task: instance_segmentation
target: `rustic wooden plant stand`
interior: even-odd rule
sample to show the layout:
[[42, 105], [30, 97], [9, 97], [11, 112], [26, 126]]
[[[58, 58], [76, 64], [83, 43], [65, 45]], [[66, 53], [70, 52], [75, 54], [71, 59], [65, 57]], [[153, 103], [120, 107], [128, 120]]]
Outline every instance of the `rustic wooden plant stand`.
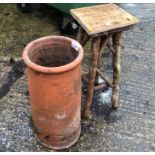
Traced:
[[[83, 46], [87, 43], [89, 39], [92, 39], [91, 43], [90, 64], [88, 76], [88, 79], [84, 78], [87, 80], [88, 84], [87, 88], [86, 105], [84, 109], [83, 116], [84, 117], [88, 117], [93, 96], [94, 92], [94, 90], [97, 90], [105, 87], [108, 86], [112, 88], [112, 107], [116, 109], [119, 105], [119, 88], [121, 67], [120, 64], [120, 58], [121, 40], [122, 32], [131, 29], [134, 25], [138, 23], [138, 19], [137, 19], [133, 16], [122, 9], [116, 5], [112, 4], [106, 4], [104, 5], [100, 5], [89, 7], [85, 7], [71, 10], [71, 14], [74, 18], [80, 25], [78, 34], [77, 39], [81, 44]], [[101, 73], [98, 66], [101, 56], [102, 52], [104, 51], [107, 46], [111, 51], [113, 55], [112, 62], [113, 60], [113, 80], [111, 81], [108, 80], [103, 73]], [[106, 83], [95, 86], [95, 81], [96, 75], [101, 77]]]

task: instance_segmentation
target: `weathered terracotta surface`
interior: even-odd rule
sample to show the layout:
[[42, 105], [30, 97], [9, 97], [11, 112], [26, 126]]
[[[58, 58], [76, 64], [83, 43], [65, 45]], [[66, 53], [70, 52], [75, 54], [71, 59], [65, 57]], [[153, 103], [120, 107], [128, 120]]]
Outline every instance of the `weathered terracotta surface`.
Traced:
[[68, 148], [76, 142], [79, 137], [80, 133], [81, 101], [81, 63], [83, 56], [83, 50], [80, 44], [73, 40], [66, 37], [59, 36], [50, 36], [38, 39], [28, 44], [23, 53], [23, 58], [28, 67], [27, 72], [28, 84], [30, 95], [30, 101], [32, 114], [32, 118], [34, 125], [35, 130], [35, 134], [38, 140], [44, 145], [50, 148], [55, 149], [61, 149]]

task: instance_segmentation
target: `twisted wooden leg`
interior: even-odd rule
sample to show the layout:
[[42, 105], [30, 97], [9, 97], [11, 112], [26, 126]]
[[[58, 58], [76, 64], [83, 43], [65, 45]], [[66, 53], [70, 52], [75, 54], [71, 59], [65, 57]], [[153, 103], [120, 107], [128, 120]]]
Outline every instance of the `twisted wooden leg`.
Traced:
[[121, 38], [122, 32], [116, 32], [115, 34], [114, 32], [113, 39], [113, 44], [115, 52], [113, 54], [113, 84], [114, 86], [112, 90], [112, 106], [113, 108], [117, 108], [119, 105], [119, 92], [120, 86], [119, 88], [120, 76], [121, 72], [120, 61], [120, 52]]
[[77, 40], [81, 45], [82, 39], [83, 41], [84, 31], [80, 25], [79, 28], [77, 38]]
[[83, 46], [87, 43], [90, 38], [90, 36], [86, 33], [88, 32], [84, 32], [86, 31], [80, 26], [78, 31], [77, 40], [82, 46]]
[[86, 103], [86, 105], [82, 116], [84, 117], [82, 118], [87, 118], [89, 116], [89, 112], [93, 96], [94, 92], [94, 87], [96, 72], [97, 65], [99, 52], [100, 50], [100, 46], [101, 38], [99, 37], [95, 37], [93, 38], [92, 39], [91, 50], [90, 57], [90, 61], [89, 74], [87, 90]]

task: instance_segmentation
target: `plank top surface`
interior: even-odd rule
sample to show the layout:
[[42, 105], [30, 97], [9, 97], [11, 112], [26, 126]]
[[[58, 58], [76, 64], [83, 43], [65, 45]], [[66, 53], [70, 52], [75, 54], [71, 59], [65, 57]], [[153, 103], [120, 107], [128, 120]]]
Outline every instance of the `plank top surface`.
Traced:
[[83, 28], [89, 35], [91, 35], [107, 31], [125, 27], [132, 25], [133, 25], [139, 22], [137, 18], [133, 16], [121, 8], [114, 4], [102, 4], [104, 5], [99, 5], [88, 7], [79, 8], [75, 9], [71, 9], [71, 14], [74, 18]]

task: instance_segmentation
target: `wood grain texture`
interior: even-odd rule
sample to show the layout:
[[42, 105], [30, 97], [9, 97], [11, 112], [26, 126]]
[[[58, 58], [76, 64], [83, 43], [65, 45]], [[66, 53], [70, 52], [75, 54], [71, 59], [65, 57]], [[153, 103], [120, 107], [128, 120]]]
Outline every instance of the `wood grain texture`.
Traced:
[[85, 118], [89, 117], [90, 108], [92, 101], [92, 100], [94, 93], [94, 88], [95, 80], [97, 65], [97, 61], [100, 49], [101, 38], [99, 37], [94, 38], [92, 39], [91, 48], [90, 63], [89, 72], [88, 83], [87, 90], [86, 105], [84, 109], [84, 111], [82, 115], [83, 118]]
[[116, 29], [118, 28], [122, 28], [127, 26], [134, 25], [137, 23], [138, 23], [138, 19], [127, 12], [116, 5], [114, 4], [105, 4], [103, 5], [98, 5], [89, 7], [85, 7], [76, 9], [71, 9], [71, 14], [75, 19], [83, 28], [89, 35], [92, 35], [98, 33], [104, 32], [110, 30]]
[[117, 108], [119, 105], [119, 94], [120, 86], [119, 86], [121, 75], [121, 57], [120, 59], [121, 51], [121, 40], [122, 32], [116, 32], [118, 33], [114, 33], [113, 38], [113, 44], [115, 52], [113, 54], [113, 84], [114, 86], [112, 90], [112, 106], [113, 108]]

